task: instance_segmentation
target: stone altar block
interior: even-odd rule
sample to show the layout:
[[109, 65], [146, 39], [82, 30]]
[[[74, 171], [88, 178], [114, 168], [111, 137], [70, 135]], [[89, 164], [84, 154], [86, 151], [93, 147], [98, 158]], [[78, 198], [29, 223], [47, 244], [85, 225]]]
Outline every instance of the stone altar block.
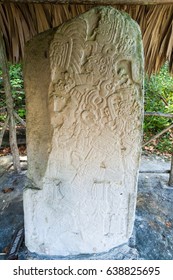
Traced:
[[26, 49], [24, 72], [27, 104], [27, 139], [28, 161], [28, 183], [24, 192], [25, 241], [29, 251], [51, 255], [64, 255], [103, 252], [128, 241], [133, 229], [137, 190], [137, 181], [141, 148], [143, 112], [143, 53], [141, 35], [138, 25], [126, 14], [109, 7], [96, 7], [56, 28], [43, 33], [37, 36], [27, 44]]

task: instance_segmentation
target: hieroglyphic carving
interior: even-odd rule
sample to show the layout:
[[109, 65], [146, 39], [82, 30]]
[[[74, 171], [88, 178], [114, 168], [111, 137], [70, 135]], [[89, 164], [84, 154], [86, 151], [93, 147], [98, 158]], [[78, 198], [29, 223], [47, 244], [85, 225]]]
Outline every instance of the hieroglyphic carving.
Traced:
[[[107, 250], [128, 240], [132, 229], [136, 197], [136, 187], [140, 153], [142, 114], [143, 101], [142, 99], [143, 61], [140, 32], [136, 23], [131, 20], [129, 16], [110, 7], [98, 7], [58, 27], [51, 42], [49, 52], [50, 58], [51, 78], [48, 95], [49, 109], [53, 134], [47, 168], [42, 181], [42, 191], [32, 194], [34, 216], [31, 214], [34, 226], [32, 234], [35, 238], [31, 245], [37, 246], [37, 252], [53, 254], [70, 254], [100, 252]], [[37, 227], [37, 217], [40, 213], [40, 209], [44, 209], [41, 216], [42, 222]], [[28, 232], [32, 228], [28, 226]]]
[[[141, 82], [142, 78], [141, 61], [141, 53], [138, 49], [138, 32], [127, 18], [118, 11], [110, 8], [90, 12], [89, 17], [81, 16], [75, 20], [61, 26], [55, 34], [50, 47], [51, 75], [51, 83], [49, 91], [49, 98], [50, 106], [53, 110], [52, 115], [52, 124], [54, 128], [53, 144], [49, 159], [47, 178], [58, 178], [62, 181], [62, 185], [66, 185], [80, 192], [82, 188], [90, 189], [90, 198], [95, 202], [91, 214], [91, 223], [96, 220], [103, 224], [104, 235], [110, 235], [115, 229], [110, 227], [115, 222], [123, 209], [129, 202], [125, 202], [124, 195], [118, 197], [119, 189], [126, 189], [127, 193], [136, 191], [136, 171], [138, 163], [139, 149], [141, 137]], [[121, 218], [121, 231], [127, 232], [128, 217]], [[110, 196], [118, 199], [116, 214], [110, 214], [113, 207]], [[88, 203], [81, 198], [81, 205], [85, 207]], [[132, 143], [135, 144], [132, 150]]]
[[[90, 12], [90, 17], [86, 18], [82, 16], [75, 20], [61, 26], [56, 33], [53, 41], [50, 47], [51, 69], [51, 75], [52, 81], [50, 86], [49, 95], [50, 104], [53, 108], [52, 120], [52, 124], [55, 128], [54, 134], [58, 142], [53, 153], [55, 155], [56, 150], [60, 149], [64, 149], [62, 157], [59, 155], [60, 161], [67, 162], [76, 168], [76, 173], [78, 173], [78, 166], [85, 165], [90, 154], [96, 154], [95, 149], [102, 150], [106, 157], [117, 153], [116, 142], [121, 139], [118, 150], [123, 150], [124, 156], [131, 152], [131, 140], [128, 145], [127, 135], [132, 133], [130, 121], [136, 123], [136, 118], [140, 110], [139, 98], [142, 75], [139, 62], [141, 54], [138, 51], [138, 44], [136, 44], [136, 32], [128, 18], [124, 17], [121, 13], [113, 9], [106, 8], [97, 13]], [[139, 130], [136, 124], [133, 133], [133, 141], [139, 137], [135, 130]]]

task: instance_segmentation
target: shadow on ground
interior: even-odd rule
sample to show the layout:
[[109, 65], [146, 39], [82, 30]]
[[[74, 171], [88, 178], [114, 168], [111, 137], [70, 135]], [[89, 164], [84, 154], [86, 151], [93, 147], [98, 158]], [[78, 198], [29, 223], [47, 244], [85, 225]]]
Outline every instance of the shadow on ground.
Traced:
[[[142, 158], [138, 186], [138, 196], [137, 201], [136, 216], [133, 235], [128, 243], [101, 254], [84, 255], [63, 257], [52, 256], [52, 257], [45, 257], [29, 253], [24, 244], [23, 244], [19, 252], [19, 259], [93, 259], [103, 259], [118, 260], [127, 259], [166, 260], [173, 260], [173, 188], [166, 188], [169, 175], [167, 172], [170, 168], [170, 161], [169, 161], [162, 157], [154, 156], [148, 156], [144, 155]], [[22, 164], [23, 171], [19, 174], [15, 173], [11, 166], [11, 157], [0, 157], [0, 259], [4, 259], [8, 258], [5, 254], [8, 250], [10, 244], [15, 231], [23, 225], [23, 208], [22, 193], [26, 179], [26, 170], [27, 166], [26, 157], [22, 158], [23, 163]]]

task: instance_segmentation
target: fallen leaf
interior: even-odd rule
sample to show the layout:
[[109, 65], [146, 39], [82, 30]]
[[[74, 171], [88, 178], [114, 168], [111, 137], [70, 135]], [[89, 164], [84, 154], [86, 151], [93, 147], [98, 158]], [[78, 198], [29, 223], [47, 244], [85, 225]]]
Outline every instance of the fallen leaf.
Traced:
[[2, 252], [6, 254], [8, 254], [9, 250], [9, 246], [8, 246], [4, 248]]
[[165, 223], [166, 227], [170, 228], [172, 226], [171, 222], [167, 222]]
[[13, 191], [15, 189], [11, 187], [9, 188], [5, 188], [1, 191], [4, 193], [9, 193]]

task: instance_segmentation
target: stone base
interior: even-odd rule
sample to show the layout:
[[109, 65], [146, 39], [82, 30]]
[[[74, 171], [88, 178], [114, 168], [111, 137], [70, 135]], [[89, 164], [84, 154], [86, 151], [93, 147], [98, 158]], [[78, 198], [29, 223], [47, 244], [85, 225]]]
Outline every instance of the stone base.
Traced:
[[[57, 255], [68, 256], [66, 255], [88, 254], [105, 252], [119, 245], [127, 242], [131, 234], [134, 217], [131, 217], [134, 211], [129, 211], [130, 206], [129, 203], [135, 207], [135, 197], [131, 202], [127, 196], [122, 194], [122, 189], [115, 190], [111, 187], [104, 190], [103, 187], [99, 186], [100, 194], [96, 193], [97, 189], [84, 189], [81, 191], [68, 187], [68, 188], [55, 186], [50, 190], [50, 186], [46, 185], [43, 190], [38, 190], [26, 189], [24, 193], [25, 232], [26, 237], [25, 242], [28, 249], [32, 252], [37, 252], [38, 254]], [[119, 196], [119, 200], [114, 198]], [[121, 213], [123, 207], [123, 217]]]
[[25, 251], [25, 259], [27, 255], [27, 259], [30, 260], [137, 260], [142, 258], [139, 258], [139, 254], [136, 248], [131, 248], [128, 244], [124, 244], [122, 245], [117, 247], [110, 250], [110, 251], [98, 254], [84, 254], [65, 256], [66, 257], [60, 256], [55, 256], [41, 255], [34, 253], [28, 252], [30, 251]]

